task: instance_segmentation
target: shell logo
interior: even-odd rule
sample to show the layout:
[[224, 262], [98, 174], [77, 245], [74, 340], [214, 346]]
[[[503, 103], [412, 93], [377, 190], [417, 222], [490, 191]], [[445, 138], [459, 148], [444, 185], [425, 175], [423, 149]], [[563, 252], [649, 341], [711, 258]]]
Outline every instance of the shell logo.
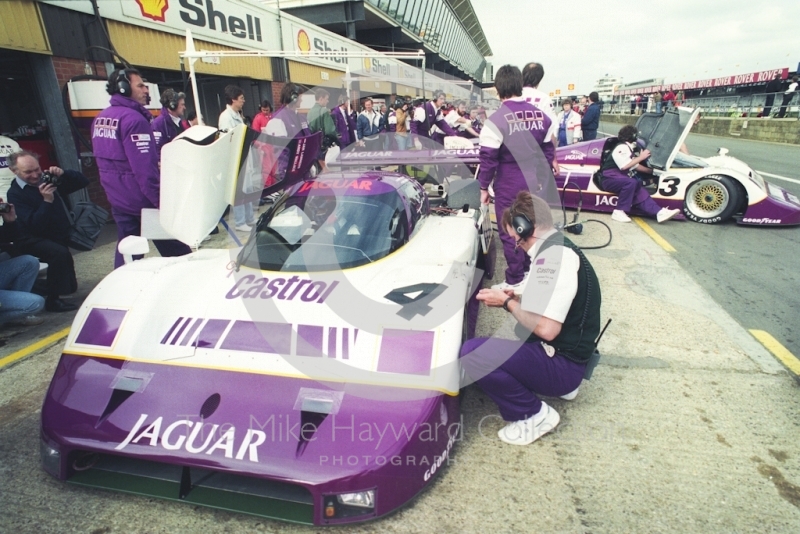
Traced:
[[302, 29], [298, 31], [297, 38], [297, 43], [298, 49], [302, 52], [309, 52], [311, 49], [311, 44], [310, 39], [306, 31]]
[[165, 22], [165, 13], [169, 6], [169, 0], [135, 0], [139, 6], [142, 16], [156, 21]]
[[365, 71], [370, 71], [372, 68], [372, 60], [369, 58], [364, 58], [363, 60], [363, 64]]

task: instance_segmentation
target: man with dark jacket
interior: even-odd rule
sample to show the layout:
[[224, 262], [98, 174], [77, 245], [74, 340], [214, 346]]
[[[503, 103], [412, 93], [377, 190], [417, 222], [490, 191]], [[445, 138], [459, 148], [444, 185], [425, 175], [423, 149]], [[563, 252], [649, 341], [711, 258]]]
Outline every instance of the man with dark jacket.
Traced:
[[[100, 180], [112, 208], [112, 215], [117, 225], [118, 240], [141, 233], [141, 209], [146, 208], [158, 208], [160, 193], [160, 177], [158, 165], [158, 155], [149, 111], [144, 107], [149, 99], [149, 89], [136, 69], [127, 68], [113, 71], [109, 77], [107, 91], [111, 96], [111, 105], [99, 113], [92, 126], [92, 144], [100, 175]], [[176, 240], [155, 240], [154, 244], [162, 256], [180, 256], [192, 252], [188, 246]], [[125, 263], [118, 249], [115, 254], [115, 269]]]
[[592, 140], [596, 139], [599, 126], [600, 116], [599, 96], [597, 92], [591, 92], [589, 96], [590, 104], [586, 109], [581, 121], [581, 127], [584, 141]]
[[321, 88], [315, 89], [315, 104], [308, 112], [307, 117], [309, 130], [313, 133], [322, 131], [323, 135], [322, 145], [318, 159], [322, 170], [326, 169], [325, 162], [325, 156], [329, 147], [338, 144], [338, 133], [330, 111], [327, 107], [330, 95], [328, 91]]
[[0, 259], [0, 325], [8, 323], [30, 326], [43, 323], [43, 318], [34, 315], [44, 308], [45, 302], [43, 298], [30, 292], [39, 272], [39, 261], [35, 257], [28, 255], [17, 256], [9, 259], [5, 251], [7, 249], [13, 252], [14, 243], [22, 237], [14, 205], [4, 203], [0, 197], [1, 208], [0, 215], [4, 223], [0, 228], [0, 250], [3, 250]]
[[70, 194], [88, 185], [88, 179], [77, 171], [65, 171], [58, 167], [50, 167], [47, 172], [61, 183], [57, 186], [42, 179], [43, 173], [36, 155], [25, 150], [10, 155], [8, 159], [9, 167], [16, 176], [9, 189], [8, 195], [10, 203], [14, 204], [23, 235], [16, 241], [16, 248], [19, 253], [33, 255], [49, 265], [47, 277], [45, 306], [47, 311], [62, 312], [75, 310], [78, 306], [63, 301], [58, 296], [72, 294], [77, 290], [77, 280], [72, 257], [68, 247], [70, 231], [72, 225], [64, 199]]
[[331, 114], [338, 132], [340, 147], [344, 148], [356, 141], [357, 137], [356, 131], [357, 129], [357, 124], [348, 110], [349, 106], [349, 102], [346, 95], [341, 95], [338, 101], [338, 106]]

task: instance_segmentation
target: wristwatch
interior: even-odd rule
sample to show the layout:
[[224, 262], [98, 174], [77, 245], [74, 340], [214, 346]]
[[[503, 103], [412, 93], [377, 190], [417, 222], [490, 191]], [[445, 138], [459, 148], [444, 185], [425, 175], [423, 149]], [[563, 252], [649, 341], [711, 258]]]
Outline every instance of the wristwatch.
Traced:
[[502, 306], [505, 311], [510, 312], [508, 305], [510, 301], [514, 300], [514, 298], [510, 296], [505, 300], [505, 301]]

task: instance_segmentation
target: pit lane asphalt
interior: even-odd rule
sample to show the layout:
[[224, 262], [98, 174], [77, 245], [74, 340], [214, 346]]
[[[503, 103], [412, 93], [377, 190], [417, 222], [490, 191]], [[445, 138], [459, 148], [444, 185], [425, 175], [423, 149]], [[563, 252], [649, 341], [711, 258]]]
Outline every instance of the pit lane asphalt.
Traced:
[[[603, 290], [603, 317], [615, 319], [599, 346], [604, 355], [590, 382], [584, 382], [576, 401], [547, 400], [562, 416], [557, 431], [526, 447], [506, 446], [497, 440], [497, 407], [473, 385], [463, 391], [464, 436], [451, 452], [450, 464], [418, 498], [397, 513], [376, 522], [330, 529], [337, 532], [800, 532], [800, 456], [797, 446], [800, 386], [682, 267], [676, 255], [665, 252], [635, 225], [614, 225], [614, 239], [609, 247], [586, 253], [597, 271]], [[323, 530], [142, 497], [72, 486], [56, 481], [40, 469], [38, 452], [40, 406], [63, 345], [58, 343], [0, 371], [0, 532], [42, 533], [318, 532]], [[113, 242], [93, 252], [75, 255], [80, 271], [92, 277], [110, 268]], [[479, 335], [506, 335], [510, 325], [505, 311], [483, 309], [479, 317]], [[603, 239], [600, 229], [590, 227], [575, 240], [587, 244]], [[613, 225], [607, 214], [595, 216]]]
[[[719, 225], [705, 225], [690, 223], [651, 224], [653, 228], [676, 249], [675, 257], [679, 264], [735, 318], [746, 328], [767, 331], [796, 356], [800, 358], [800, 322], [797, 311], [800, 307], [800, 293], [798, 285], [800, 266], [800, 226], [781, 228], [764, 228], [737, 225], [734, 221]], [[796, 180], [796, 183], [764, 175], [765, 179], [800, 196], [800, 146], [690, 134], [686, 144], [690, 153], [703, 157], [715, 156], [719, 147], [729, 148], [729, 155], [745, 162], [756, 170]], [[621, 126], [617, 124], [603, 123], [600, 129], [608, 133], [616, 133]]]

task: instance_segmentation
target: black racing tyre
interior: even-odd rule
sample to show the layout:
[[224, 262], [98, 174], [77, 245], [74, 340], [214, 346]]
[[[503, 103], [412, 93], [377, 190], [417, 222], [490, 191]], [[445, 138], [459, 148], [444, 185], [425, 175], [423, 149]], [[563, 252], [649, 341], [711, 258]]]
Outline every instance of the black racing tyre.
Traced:
[[720, 175], [708, 175], [694, 182], [689, 186], [685, 194], [683, 211], [687, 219], [704, 224], [716, 224], [726, 221], [736, 212], [741, 200], [741, 192], [732, 178]]

